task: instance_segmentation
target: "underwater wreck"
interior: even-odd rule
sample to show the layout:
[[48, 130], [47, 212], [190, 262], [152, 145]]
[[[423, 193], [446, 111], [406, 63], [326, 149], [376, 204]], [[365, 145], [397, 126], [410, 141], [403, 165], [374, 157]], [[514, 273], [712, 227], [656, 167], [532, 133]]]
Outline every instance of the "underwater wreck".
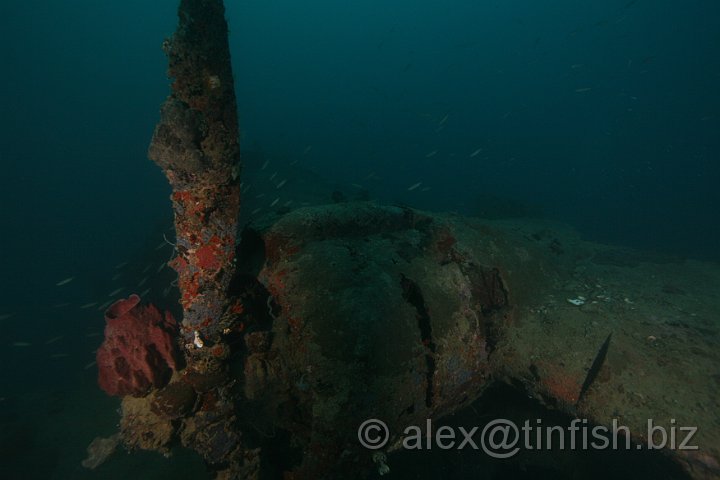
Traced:
[[[678, 425], [697, 426], [693, 450], [660, 449], [691, 478], [718, 478], [720, 472], [718, 353], [709, 340], [713, 308], [701, 300], [712, 293], [711, 282], [683, 283], [704, 274], [702, 264], [642, 261], [621, 250], [584, 242], [564, 227], [544, 222], [488, 221], [365, 202], [306, 207], [240, 228], [240, 162], [235, 96], [222, 0], [181, 0], [177, 32], [165, 44], [172, 87], [150, 147], [150, 158], [162, 168], [172, 187], [177, 255], [171, 263], [177, 273], [183, 314], [180, 322], [134, 295], [113, 304], [106, 312], [105, 340], [97, 355], [100, 385], [108, 394], [122, 397], [119, 435], [93, 443], [89, 465], [94, 466], [117, 445], [166, 453], [176, 443], [196, 451], [220, 478], [273, 478], [269, 471], [288, 479], [365, 478], [368, 471], [393, 471], [386, 454], [401, 448], [403, 429], [452, 414], [474, 402], [492, 383], [502, 382], [565, 414], [609, 427], [617, 419], [627, 426], [632, 446], [646, 444], [647, 418], [668, 429]], [[391, 433], [383, 449], [365, 449], [358, 440], [358, 426], [370, 418], [382, 419]], [[282, 466], [270, 466], [263, 453], [269, 443], [283, 441], [289, 453]], [[257, 431], [284, 432], [278, 435], [259, 435]]]

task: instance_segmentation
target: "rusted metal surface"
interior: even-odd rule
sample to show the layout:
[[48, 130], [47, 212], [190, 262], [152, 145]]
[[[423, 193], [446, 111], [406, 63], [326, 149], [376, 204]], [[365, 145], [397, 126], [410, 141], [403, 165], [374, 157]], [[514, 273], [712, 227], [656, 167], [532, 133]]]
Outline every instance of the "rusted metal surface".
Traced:
[[507, 289], [501, 268], [492, 256], [479, 256], [456, 236], [459, 228], [447, 219], [404, 208], [360, 203], [300, 209], [255, 233], [261, 238], [266, 261], [257, 277], [269, 293], [268, 305], [272, 310], [271, 345], [262, 352], [250, 354], [245, 361], [246, 394], [255, 402], [253, 408], [269, 417], [272, 424], [289, 431], [305, 453], [290, 478], [331, 478], [336, 475], [363, 477], [373, 452], [359, 448], [356, 429], [366, 418], [381, 418], [393, 433], [403, 432], [404, 427], [454, 412], [476, 399], [492, 379], [488, 361], [497, 335], [512, 319], [512, 295]]
[[206, 0], [182, 0], [179, 10], [179, 24], [176, 32], [164, 45], [169, 61], [169, 76], [173, 79], [172, 93], [165, 102], [149, 151], [149, 157], [162, 168], [172, 187], [172, 197], [175, 219], [177, 256], [171, 264], [178, 271], [183, 311], [182, 327], [186, 343], [192, 344], [197, 331], [202, 339], [220, 340], [218, 320], [227, 305], [226, 291], [234, 270], [235, 241], [240, 203], [238, 178], [240, 167], [236, 105], [227, 39], [227, 29], [222, 1]]
[[[171, 94], [164, 103], [149, 151], [150, 158], [162, 168], [171, 186], [176, 235], [176, 256], [170, 264], [177, 272], [183, 312], [181, 334], [187, 366], [170, 386], [147, 397], [141, 409], [147, 418], [133, 429], [124, 428], [126, 443], [146, 435], [154, 436], [151, 427], [156, 418], [183, 418], [180, 428], [170, 430], [179, 432], [182, 443], [200, 453], [211, 466], [229, 477], [252, 477], [256, 474], [253, 453], [245, 449], [237, 424], [234, 403], [236, 393], [225, 361], [231, 352], [222, 332], [233, 325], [234, 311], [242, 310], [227, 293], [235, 268], [234, 262], [240, 203], [238, 130], [234, 87], [223, 2], [219, 0], [182, 0], [179, 7], [179, 22], [176, 32], [163, 46], [169, 60], [169, 75], [173, 80]], [[156, 447], [165, 448], [164, 442]]]

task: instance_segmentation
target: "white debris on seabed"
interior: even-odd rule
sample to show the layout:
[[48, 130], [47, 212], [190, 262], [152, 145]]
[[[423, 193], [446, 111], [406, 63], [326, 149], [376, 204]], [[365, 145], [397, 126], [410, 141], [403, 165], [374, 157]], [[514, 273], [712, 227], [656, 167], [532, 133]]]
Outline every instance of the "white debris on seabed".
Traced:
[[587, 299], [583, 296], [579, 296], [571, 299], [569, 298], [566, 300], [573, 305], [577, 306], [581, 306], [585, 304]]

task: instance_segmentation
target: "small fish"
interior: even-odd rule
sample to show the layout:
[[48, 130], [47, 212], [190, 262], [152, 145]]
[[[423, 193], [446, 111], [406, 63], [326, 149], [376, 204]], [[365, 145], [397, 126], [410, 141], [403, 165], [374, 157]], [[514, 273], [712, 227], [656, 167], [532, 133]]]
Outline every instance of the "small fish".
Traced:
[[269, 164], [269, 160], [268, 160], [264, 162], [260, 170], [264, 170]]
[[279, 201], [280, 199], [279, 197], [275, 199], [270, 205], [270, 207], [271, 207], [275, 206]]
[[149, 277], [144, 277], [138, 282], [137, 287], [141, 287], [142, 286], [147, 282], [148, 278]]
[[431, 187], [425, 187], [420, 190], [422, 192], [426, 192], [431, 190]]
[[115, 266], [115, 269], [119, 269], [122, 268], [128, 264], [128, 262], [121, 262]]
[[355, 183], [353, 183], [350, 185], [356, 188], [361, 189], [365, 188], [363, 186], [363, 185]]
[[111, 277], [111, 281], [114, 281], [120, 278], [122, 274], [121, 273], [117, 273]]
[[109, 293], [108, 296], [112, 297], [118, 294], [124, 290], [124, 287], [119, 287], [121, 288], [118, 288]]
[[79, 308], [82, 309], [86, 309], [91, 308], [99, 303], [97, 302], [90, 302], [92, 303], [87, 303], [80, 306]]
[[142, 298], [146, 297], [151, 290], [151, 288], [147, 288], [140, 293], [140, 297]]
[[283, 180], [277, 184], [276, 189], [280, 189], [281, 188], [286, 184], [287, 180], [285, 179]]
[[581, 88], [575, 89], [575, 93], [582, 93], [587, 92], [592, 90], [592, 88], [590, 87], [583, 87], [585, 88]]
[[312, 148], [312, 145], [308, 145], [303, 152], [303, 155], [305, 155], [309, 153]]
[[74, 280], [75, 277], [73, 276], [66, 278], [56, 283], [56, 286], [62, 286], [67, 284]]
[[289, 207], [291, 204], [292, 206], [293, 200], [289, 200], [287, 201], [282, 205], [285, 207]]
[[17, 342], [12, 343], [13, 348], [14, 347], [27, 347], [31, 346], [31, 343], [27, 342], [19, 341]]
[[430, 158], [436, 155], [438, 152], [437, 150], [433, 150], [425, 155], [426, 158]]
[[165, 247], [168, 244], [164, 241], [163, 241], [155, 247], [155, 249], [156, 251], [161, 249]]
[[478, 149], [471, 153], [469, 157], [472, 158], [478, 155], [482, 150], [482, 148], [478, 148]]
[[449, 118], [449, 114], [446, 114], [441, 120], [438, 125], [442, 126], [448, 119]]
[[276, 177], [278, 172], [277, 171], [275, 172], [270, 176], [269, 180], [271, 181]]
[[160, 273], [163, 269], [167, 267], [167, 262], [161, 262], [158, 266], [156, 270], [156, 273]]
[[410, 186], [407, 190], [408, 191], [412, 191], [416, 189], [422, 185], [422, 182], [418, 182]]
[[146, 269], [143, 269], [141, 273], [143, 274], [148, 272], [152, 266], [152, 264], [148, 264], [145, 268]]
[[63, 335], [59, 335], [61, 336], [54, 337], [50, 339], [45, 342], [45, 345], [49, 345], [54, 343], [60, 340], [65, 337]]
[[85, 370], [87, 370], [91, 368], [96, 365], [96, 361], [93, 361], [87, 364], [82, 368]]
[[11, 313], [7, 313], [5, 314], [0, 314], [0, 321], [5, 320], [12, 317], [15, 314]]
[[266, 195], [263, 193], [259, 194], [254, 197], [257, 199], [264, 197]]
[[580, 63], [571, 65], [571, 69], [578, 69], [583, 67], [585, 65], [583, 64], [578, 64]]
[[261, 207], [254, 209], [251, 213], [251, 215], [254, 215], [258, 213], [262, 210], [262, 207]]

